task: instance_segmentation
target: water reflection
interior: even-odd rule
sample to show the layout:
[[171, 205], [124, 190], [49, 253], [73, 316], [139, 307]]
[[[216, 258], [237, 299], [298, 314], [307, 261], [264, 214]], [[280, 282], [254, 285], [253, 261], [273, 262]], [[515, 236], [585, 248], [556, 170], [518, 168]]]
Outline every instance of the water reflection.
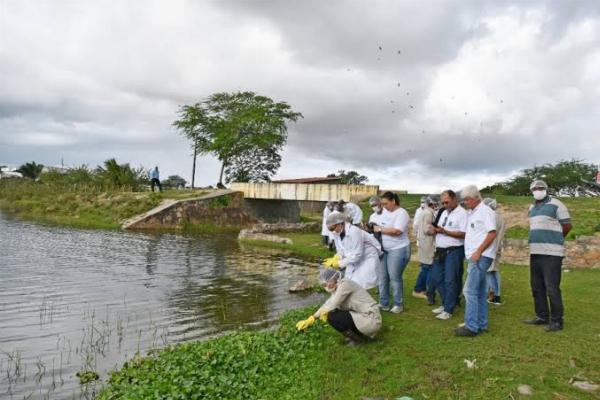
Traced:
[[94, 369], [105, 379], [108, 370], [118, 366], [136, 353], [169, 344], [208, 336], [243, 325], [259, 325], [272, 320], [286, 309], [319, 302], [319, 295], [289, 295], [286, 288], [297, 279], [314, 277], [315, 269], [299, 260], [239, 247], [233, 235], [203, 236], [153, 235], [52, 228], [4, 218], [0, 215], [0, 362], [0, 398], [79, 398], [93, 398], [97, 388], [92, 384], [81, 388], [75, 374], [82, 369]]

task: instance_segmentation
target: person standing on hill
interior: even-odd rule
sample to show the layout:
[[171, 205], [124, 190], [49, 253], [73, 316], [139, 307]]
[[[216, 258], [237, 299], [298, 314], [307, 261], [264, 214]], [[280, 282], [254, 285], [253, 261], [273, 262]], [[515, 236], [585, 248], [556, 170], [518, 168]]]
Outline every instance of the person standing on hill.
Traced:
[[572, 228], [569, 212], [565, 205], [557, 199], [548, 195], [548, 186], [543, 180], [535, 180], [530, 186], [535, 202], [529, 208], [529, 214], [530, 281], [536, 317], [522, 322], [533, 325], [546, 325], [545, 330], [549, 332], [563, 330], [563, 323], [564, 311], [560, 286], [562, 269], [562, 263], [565, 253], [564, 239]]
[[160, 193], [161, 191], [162, 193], [162, 188], [159, 177], [159, 171], [158, 166], [154, 166], [156, 167], [152, 170], [150, 175], [151, 179], [151, 189], [153, 193], [156, 185], [157, 186]]

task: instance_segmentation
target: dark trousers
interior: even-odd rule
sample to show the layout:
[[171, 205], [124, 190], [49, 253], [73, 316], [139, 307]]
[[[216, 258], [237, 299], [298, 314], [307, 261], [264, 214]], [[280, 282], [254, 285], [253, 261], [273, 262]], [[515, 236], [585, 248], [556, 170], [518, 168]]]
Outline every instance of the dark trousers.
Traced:
[[464, 247], [460, 246], [452, 249], [443, 256], [436, 254], [432, 268], [430, 272], [431, 291], [438, 291], [443, 301], [444, 311], [452, 314], [459, 303], [459, 299], [463, 284], [462, 279], [464, 268], [463, 264], [464, 260]]
[[564, 310], [560, 286], [562, 270], [561, 271], [563, 257], [547, 255], [532, 254], [530, 257], [530, 280], [532, 293], [534, 301], [535, 312], [538, 318], [549, 321], [562, 323]]
[[349, 311], [344, 311], [336, 309], [329, 312], [327, 317], [328, 322], [333, 328], [342, 333], [351, 330], [357, 334], [362, 335], [357, 328], [355, 324]]
[[158, 186], [159, 191], [162, 191], [162, 187], [160, 182], [159, 179], [155, 178], [151, 179], [151, 189], [153, 193], [154, 191], [155, 186]]

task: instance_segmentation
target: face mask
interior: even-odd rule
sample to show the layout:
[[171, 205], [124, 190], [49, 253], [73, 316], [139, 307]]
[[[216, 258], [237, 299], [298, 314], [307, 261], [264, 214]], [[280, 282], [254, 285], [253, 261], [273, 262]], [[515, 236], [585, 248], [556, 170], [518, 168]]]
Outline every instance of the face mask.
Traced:
[[379, 207], [372, 207], [373, 212], [379, 214], [381, 212], [381, 208]]
[[537, 191], [533, 191], [533, 196], [535, 199], [536, 200], [543, 200], [547, 195], [547, 191], [545, 190], [535, 190]]

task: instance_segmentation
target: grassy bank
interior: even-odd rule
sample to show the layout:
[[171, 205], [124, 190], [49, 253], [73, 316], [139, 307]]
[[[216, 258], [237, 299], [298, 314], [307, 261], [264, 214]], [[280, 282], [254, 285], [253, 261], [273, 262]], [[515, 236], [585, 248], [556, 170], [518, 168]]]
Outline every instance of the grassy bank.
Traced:
[[[320, 322], [304, 333], [297, 333], [293, 327], [296, 320], [306, 317], [313, 309], [295, 311], [283, 318], [281, 328], [275, 331], [238, 333], [213, 340], [191, 343], [169, 348], [146, 359], [136, 359], [114, 374], [100, 399], [121, 398], [139, 399], [152, 397], [220, 399], [247, 398], [282, 399], [358, 399], [362, 396], [392, 398], [410, 396], [415, 399], [518, 399], [517, 388], [520, 384], [530, 385], [534, 391], [533, 399], [595, 399], [599, 394], [587, 394], [571, 386], [568, 381], [574, 376], [600, 383], [600, 356], [595, 349], [600, 343], [595, 306], [597, 288], [600, 284], [600, 271], [578, 270], [563, 274], [563, 291], [566, 307], [565, 331], [552, 334], [544, 332], [542, 327], [522, 325], [519, 320], [532, 315], [532, 301], [529, 288], [527, 268], [505, 265], [503, 269], [503, 297], [506, 304], [490, 308], [490, 332], [474, 338], [455, 338], [451, 329], [462, 320], [462, 309], [449, 321], [438, 321], [423, 300], [406, 296], [406, 312], [400, 315], [384, 314], [382, 331], [374, 342], [359, 348], [346, 348], [339, 334]], [[405, 292], [409, 293], [417, 273], [417, 266], [411, 263], [405, 274]], [[476, 360], [477, 368], [468, 369], [463, 359]]]
[[275, 243], [275, 242], [255, 240], [241, 240], [242, 244], [250, 246], [272, 249], [278, 249], [290, 254], [313, 261], [318, 261], [318, 260], [333, 256], [334, 253], [329, 251], [326, 247], [321, 244], [320, 237], [317, 233], [312, 233], [296, 232], [290, 233], [280, 233], [281, 236], [292, 239], [292, 244]]
[[172, 190], [159, 193], [144, 192], [101, 191], [88, 187], [82, 187], [51, 185], [21, 180], [6, 180], [0, 180], [0, 210], [21, 218], [44, 223], [83, 228], [118, 229], [123, 220], [144, 212], [160, 204], [163, 199], [182, 199], [200, 196], [204, 192], [198, 191], [186, 191]]

